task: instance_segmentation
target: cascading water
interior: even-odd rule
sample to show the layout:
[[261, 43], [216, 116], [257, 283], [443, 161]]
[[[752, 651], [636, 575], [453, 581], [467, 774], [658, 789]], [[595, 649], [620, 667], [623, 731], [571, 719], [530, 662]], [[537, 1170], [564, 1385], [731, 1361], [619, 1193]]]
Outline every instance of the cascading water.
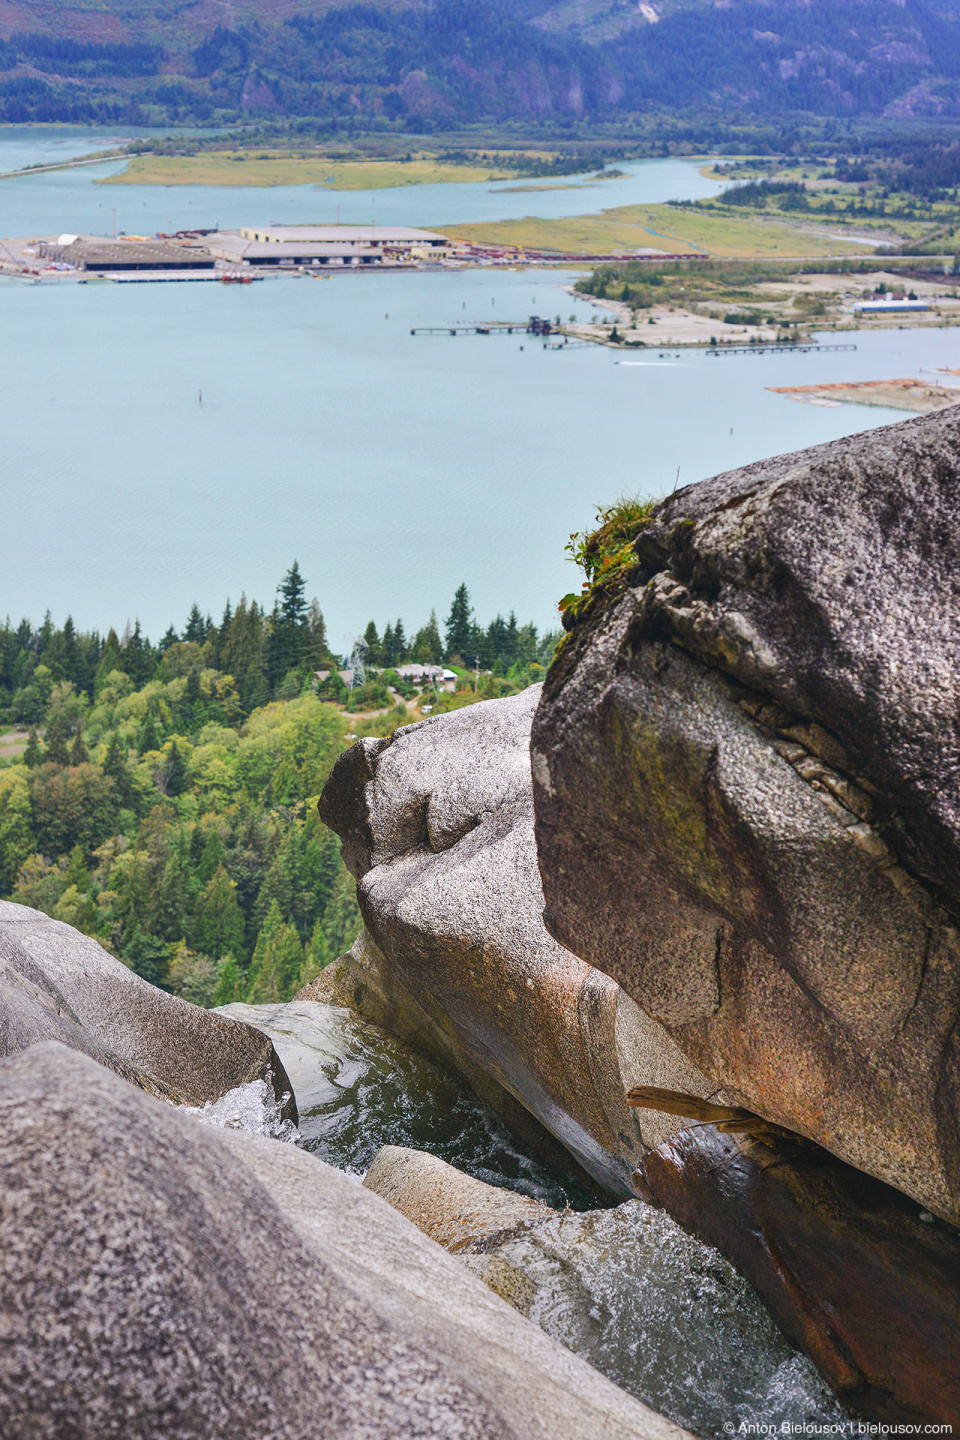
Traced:
[[718, 1252], [685, 1233], [669, 1216], [636, 1200], [609, 1209], [577, 1175], [557, 1173], [523, 1152], [489, 1108], [460, 1080], [343, 1008], [310, 1001], [277, 1006], [229, 1005], [222, 1012], [255, 1025], [270, 1037], [293, 1085], [300, 1116], [300, 1130], [281, 1119], [279, 1106], [264, 1082], [253, 1082], [194, 1112], [204, 1122], [248, 1129], [295, 1142], [345, 1172], [362, 1177], [383, 1144], [427, 1150], [477, 1178], [531, 1195], [563, 1213], [495, 1246], [497, 1259], [523, 1272], [531, 1288], [530, 1319], [623, 1388], [700, 1436], [721, 1438], [744, 1426], [780, 1428], [780, 1423], [838, 1425], [849, 1420], [809, 1362], [783, 1338], [754, 1290]]
[[782, 1423], [838, 1423], [850, 1419], [807, 1360], [780, 1333], [754, 1290], [718, 1252], [685, 1232], [667, 1214], [636, 1200], [614, 1208], [551, 1218], [522, 1235], [497, 1244], [493, 1253], [535, 1283], [529, 1315], [542, 1329], [628, 1391], [701, 1436], [725, 1436], [729, 1423], [771, 1426], [779, 1435]]
[[[591, 1209], [601, 1202], [597, 1191], [573, 1170], [562, 1174], [525, 1153], [494, 1114], [464, 1082], [344, 1008], [312, 1002], [292, 1002], [282, 1006], [231, 1004], [221, 1012], [254, 1025], [270, 1036], [293, 1086], [299, 1112], [299, 1144], [331, 1165], [362, 1178], [382, 1145], [391, 1144], [427, 1150], [479, 1179], [519, 1191], [555, 1208]], [[270, 1133], [267, 1117], [247, 1127]], [[219, 1123], [209, 1106], [201, 1117]]]

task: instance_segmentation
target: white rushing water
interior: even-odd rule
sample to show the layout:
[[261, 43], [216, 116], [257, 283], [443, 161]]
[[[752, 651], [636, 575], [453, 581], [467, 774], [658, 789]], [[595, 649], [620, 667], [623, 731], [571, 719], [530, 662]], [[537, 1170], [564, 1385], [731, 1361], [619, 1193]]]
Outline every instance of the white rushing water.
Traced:
[[221, 1128], [242, 1130], [287, 1142], [297, 1142], [301, 1137], [297, 1126], [282, 1114], [286, 1097], [278, 1099], [270, 1082], [262, 1078], [231, 1089], [217, 1100], [198, 1107], [185, 1107], [187, 1113], [194, 1115], [203, 1123]]
[[528, 1315], [551, 1336], [587, 1360], [616, 1383], [701, 1436], [722, 1436], [728, 1424], [827, 1423], [849, 1418], [810, 1363], [780, 1333], [754, 1290], [719, 1252], [686, 1233], [665, 1213], [636, 1200], [614, 1208], [553, 1218], [527, 1234], [497, 1246], [496, 1254], [535, 1281], [536, 1290]]
[[[684, 1232], [668, 1215], [637, 1200], [611, 1208], [523, 1153], [485, 1105], [457, 1079], [345, 1009], [310, 1001], [283, 1005], [229, 1005], [222, 1012], [257, 1026], [270, 1036], [294, 1088], [300, 1112], [300, 1135], [283, 1135], [347, 1172], [362, 1177], [381, 1145], [392, 1144], [428, 1150], [473, 1175], [562, 1207], [572, 1198], [577, 1206], [496, 1247], [495, 1255], [524, 1274], [534, 1290], [528, 1315], [547, 1333], [624, 1388], [702, 1437], [722, 1437], [728, 1424], [832, 1423], [848, 1418], [809, 1362], [781, 1335], [755, 1291], [717, 1251]], [[270, 1105], [235, 1091], [218, 1103], [227, 1121], [216, 1119], [210, 1105], [201, 1117], [262, 1132]]]

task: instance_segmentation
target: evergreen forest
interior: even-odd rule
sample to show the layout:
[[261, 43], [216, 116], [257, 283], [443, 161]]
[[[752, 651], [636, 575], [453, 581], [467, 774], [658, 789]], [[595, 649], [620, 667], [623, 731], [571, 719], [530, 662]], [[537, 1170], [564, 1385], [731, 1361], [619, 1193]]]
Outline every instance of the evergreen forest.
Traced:
[[626, 0], [586, 0], [575, 8], [553, 0], [478, 0], [468, 7], [455, 0], [325, 3], [283, 6], [247, 4], [239, 18], [226, 11], [149, 0], [134, 12], [120, 0], [100, 0], [101, 24], [92, 24], [88, 3], [35, 0], [28, 24], [0, 36], [0, 118], [9, 122], [53, 120], [146, 123], [216, 122], [239, 117], [317, 117], [345, 127], [410, 129], [418, 133], [476, 123], [598, 124], [640, 115], [872, 116], [900, 119], [957, 115], [960, 104], [960, 25], [953, 0], [737, 0], [736, 4], [694, 0], [662, 0], [640, 7]]
[[[557, 638], [499, 616], [485, 628], [477, 625], [466, 585], [459, 586], [442, 630], [434, 614], [408, 641], [402, 620], [368, 624], [364, 641], [365, 683], [352, 690], [340, 675], [349, 658], [330, 655], [320, 604], [307, 601], [305, 582], [296, 562], [282, 579], [271, 610], [245, 599], [226, 607], [218, 624], [194, 605], [181, 632], [171, 627], [155, 646], [136, 624], [103, 636], [46, 618], [38, 630], [27, 621], [0, 624], [0, 717], [8, 744], [0, 759], [0, 896], [42, 910], [90, 935], [144, 978], [199, 1005], [284, 1000], [350, 946], [360, 927], [354, 882], [341, 862], [339, 842], [316, 814], [316, 800], [338, 755], [358, 735], [387, 733], [416, 718], [421, 697], [440, 710], [515, 691], [542, 677]], [[412, 661], [453, 667], [449, 690], [423, 693], [393, 667]]]

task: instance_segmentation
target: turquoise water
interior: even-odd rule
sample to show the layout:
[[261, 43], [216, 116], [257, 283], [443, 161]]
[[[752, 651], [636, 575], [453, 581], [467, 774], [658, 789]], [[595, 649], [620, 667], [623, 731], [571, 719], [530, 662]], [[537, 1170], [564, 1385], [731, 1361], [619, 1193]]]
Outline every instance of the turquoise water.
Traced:
[[80, 157], [121, 144], [128, 138], [116, 130], [93, 130], [89, 127], [57, 126], [28, 126], [0, 125], [0, 174], [32, 165], [54, 164]]
[[[19, 177], [0, 182], [0, 236], [16, 236], [70, 232], [111, 234], [115, 208], [118, 228], [135, 234], [195, 227], [235, 228], [245, 224], [306, 223], [393, 223], [427, 227], [535, 215], [553, 218], [581, 214], [619, 205], [711, 196], [723, 187], [699, 174], [699, 162], [670, 159], [625, 163], [617, 167], [626, 173], [594, 182], [581, 175], [542, 182], [507, 181], [398, 187], [385, 190], [340, 192], [313, 185], [293, 187], [105, 186], [95, 182], [122, 173], [127, 162], [115, 162], [45, 175]], [[0, 172], [86, 155], [132, 138], [116, 130], [91, 132], [69, 127], [7, 127], [0, 127]]]
[[[332, 645], [343, 649], [368, 620], [402, 617], [409, 634], [436, 608], [442, 619], [456, 586], [465, 579], [482, 621], [510, 608], [544, 627], [554, 624], [555, 600], [578, 582], [562, 551], [570, 532], [591, 522], [595, 505], [623, 494], [660, 495], [726, 468], [904, 418], [900, 412], [849, 406], [831, 409], [801, 405], [769, 392], [767, 386], [911, 375], [921, 366], [960, 365], [958, 331], [861, 333], [856, 353], [708, 359], [701, 351], [618, 364], [618, 354], [595, 346], [554, 353], [523, 336], [413, 337], [410, 327], [464, 321], [594, 313], [560, 288], [574, 277], [554, 272], [472, 271], [272, 279], [252, 286], [0, 283], [0, 334], [5, 546], [0, 614], [73, 616], [79, 625], [103, 627], [139, 618], [153, 637], [183, 620], [192, 601], [214, 612], [243, 591], [269, 604], [279, 578], [296, 556], [324, 610]], [[25, 233], [31, 225], [10, 223], [10, 201], [47, 214], [47, 230], [79, 223], [66, 202], [79, 193], [93, 206], [129, 192], [93, 186], [90, 168], [0, 183], [0, 233]], [[244, 218], [323, 219], [331, 197], [306, 186], [289, 212], [278, 209], [280, 191], [209, 192], [157, 191], [176, 223], [187, 205], [242, 196]], [[377, 192], [397, 220], [426, 224], [427, 190], [442, 190], [429, 221], [479, 201], [474, 185]], [[569, 190], [503, 197], [485, 189], [486, 216], [506, 213], [506, 202], [573, 204]], [[695, 164], [667, 162], [681, 172], [699, 181]]]

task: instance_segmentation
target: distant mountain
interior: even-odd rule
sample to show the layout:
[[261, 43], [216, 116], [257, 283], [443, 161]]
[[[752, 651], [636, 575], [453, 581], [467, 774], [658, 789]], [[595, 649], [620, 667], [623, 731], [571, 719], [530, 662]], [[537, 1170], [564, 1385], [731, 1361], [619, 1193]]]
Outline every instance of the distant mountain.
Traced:
[[481, 120], [613, 121], [633, 113], [700, 112], [766, 117], [795, 111], [833, 117], [960, 115], [960, 0], [574, 0], [387, 0], [324, 4], [321, 0], [6, 0], [0, 7], [0, 119], [203, 120], [265, 115], [348, 117], [422, 130]]

